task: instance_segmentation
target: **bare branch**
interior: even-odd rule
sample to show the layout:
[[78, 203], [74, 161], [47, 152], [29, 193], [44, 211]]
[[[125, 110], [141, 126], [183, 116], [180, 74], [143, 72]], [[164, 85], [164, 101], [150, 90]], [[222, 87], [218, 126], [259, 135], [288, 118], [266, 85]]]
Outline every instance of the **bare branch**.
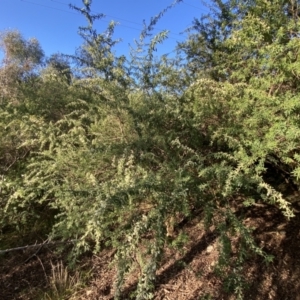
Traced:
[[0, 254], [2, 254], [14, 251], [23, 250], [31, 248], [44, 247], [42, 246], [51, 245], [64, 244], [73, 243], [79, 240], [77, 239], [71, 239], [73, 240], [65, 241], [47, 242], [47, 239], [45, 242], [38, 244], [30, 245], [19, 247], [13, 248], [2, 250], [0, 250]]

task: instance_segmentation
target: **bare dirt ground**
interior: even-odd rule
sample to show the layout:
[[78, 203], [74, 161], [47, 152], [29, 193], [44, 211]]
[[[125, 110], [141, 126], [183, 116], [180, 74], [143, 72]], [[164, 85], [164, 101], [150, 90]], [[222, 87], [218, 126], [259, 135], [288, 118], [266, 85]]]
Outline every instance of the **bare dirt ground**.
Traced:
[[[244, 270], [245, 277], [251, 282], [249, 288], [245, 294], [244, 299], [255, 300], [266, 300], [270, 299], [287, 300], [300, 300], [300, 213], [296, 213], [295, 217], [289, 221], [284, 218], [279, 210], [272, 206], [254, 207], [244, 212], [247, 225], [255, 227], [254, 235], [258, 244], [262, 246], [265, 251], [275, 256], [274, 261], [267, 266], [260, 257], [253, 258], [246, 263]], [[218, 249], [217, 237], [213, 228], [206, 232], [200, 222], [196, 218], [177, 230], [184, 230], [189, 237], [189, 241], [180, 252], [173, 249], [167, 249], [160, 268], [157, 273], [157, 278], [155, 288], [155, 300], [187, 300], [206, 299], [228, 300], [236, 299], [222, 288], [222, 280], [214, 273], [214, 267], [217, 263]], [[17, 299], [23, 300], [34, 299], [39, 299], [40, 291], [47, 290], [49, 283], [48, 277], [51, 273], [51, 262], [60, 260], [50, 248], [46, 248], [33, 255], [35, 250], [27, 250], [23, 252], [15, 252], [6, 254], [0, 257], [0, 299], [6, 300]], [[85, 259], [85, 265], [88, 261], [92, 276], [86, 284], [73, 299], [106, 300], [113, 299], [114, 290], [115, 270], [110, 264], [113, 259], [114, 251], [107, 249], [101, 253]], [[123, 299], [134, 299], [134, 290], [136, 286], [136, 274], [132, 274], [127, 280], [123, 293]]]

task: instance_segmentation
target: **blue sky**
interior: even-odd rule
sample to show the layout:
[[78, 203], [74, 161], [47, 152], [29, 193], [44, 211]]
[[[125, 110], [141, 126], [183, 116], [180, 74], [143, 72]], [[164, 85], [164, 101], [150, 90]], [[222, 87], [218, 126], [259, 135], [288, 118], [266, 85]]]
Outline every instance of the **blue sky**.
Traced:
[[[1, 9], [0, 12], [0, 30], [17, 29], [22, 33], [25, 38], [36, 37], [40, 42], [42, 47], [47, 55], [58, 52], [72, 54], [81, 43], [81, 38], [77, 35], [78, 27], [86, 25], [85, 19], [77, 12], [69, 8], [68, 4], [71, 3], [80, 7], [83, 6], [81, 0], [0, 0]], [[96, 28], [100, 33], [105, 29], [109, 21], [113, 20], [120, 23], [116, 30], [115, 37], [123, 40], [116, 48], [117, 54], [129, 54], [129, 44], [134, 45], [134, 39], [138, 39], [142, 26], [143, 19], [147, 22], [154, 16], [167, 6], [173, 2], [170, 0], [93, 0], [92, 5], [92, 11], [106, 14], [105, 18], [95, 23]], [[193, 17], [199, 17], [208, 12], [208, 8], [203, 4], [201, 0], [187, 0], [179, 4], [167, 13], [157, 25], [157, 31], [165, 29], [170, 30], [169, 39], [158, 49], [160, 53], [167, 53], [173, 50], [177, 41], [185, 40], [186, 34], [179, 34], [192, 24]]]

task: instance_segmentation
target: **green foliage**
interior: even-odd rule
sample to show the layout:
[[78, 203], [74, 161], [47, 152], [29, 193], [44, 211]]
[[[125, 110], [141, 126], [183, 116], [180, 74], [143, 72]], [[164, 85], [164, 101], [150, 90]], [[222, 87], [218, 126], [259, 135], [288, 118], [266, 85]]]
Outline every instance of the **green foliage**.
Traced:
[[[300, 174], [298, 76], [299, 23], [297, 7], [293, 1], [258, 1], [244, 1], [214, 2], [218, 10], [209, 23], [207, 18], [195, 21], [194, 32], [186, 42], [178, 47], [181, 52], [177, 58], [155, 57], [155, 50], [167, 37], [166, 30], [153, 37], [149, 35], [156, 23], [171, 6], [151, 20], [145, 27], [131, 60], [114, 56], [113, 47], [118, 41], [113, 38], [116, 23], [111, 22], [105, 32], [100, 34], [94, 30], [93, 23], [104, 15], [91, 15], [91, 1], [83, 1], [84, 9], [73, 7], [87, 17], [88, 25], [79, 29], [84, 40], [83, 45], [72, 58], [77, 66], [73, 69], [65, 57], [55, 55], [48, 59], [46, 67], [41, 65], [42, 53], [36, 40], [25, 41], [17, 32], [6, 33], [1, 37], [7, 60], [0, 70], [0, 82], [3, 92], [0, 109], [0, 224], [3, 232], [10, 230], [30, 232], [31, 225], [43, 217], [48, 222], [47, 235], [53, 239], [77, 239], [73, 252], [73, 258], [88, 250], [99, 252], [105, 245], [116, 248], [115, 262], [118, 272], [115, 287], [115, 299], [121, 298], [123, 285], [128, 273], [139, 270], [139, 279], [135, 295], [136, 299], [153, 299], [155, 276], [168, 240], [169, 228], [178, 226], [179, 218], [193, 218], [193, 212], [201, 210], [206, 229], [214, 223], [220, 240], [218, 272], [224, 277], [225, 287], [241, 299], [245, 283], [242, 276], [244, 262], [253, 255], [260, 255], [269, 263], [273, 258], [255, 244], [251, 229], [244, 225], [243, 216], [235, 213], [235, 208], [250, 207], [261, 201], [277, 206], [288, 219], [293, 216], [288, 194], [281, 191], [278, 185], [285, 183], [298, 190]], [[172, 246], [180, 251], [187, 239], [182, 230], [178, 237], [174, 238]], [[31, 67], [25, 70], [23, 65], [29, 61]], [[274, 182], [272, 173], [280, 178]], [[182, 63], [182, 55], [187, 59]]]
[[6, 63], [14, 63], [21, 64], [25, 68], [31, 68], [31, 66], [37, 65], [41, 63], [44, 56], [43, 50], [41, 48], [38, 41], [34, 38], [28, 39], [30, 40], [25, 40], [22, 36], [19, 31], [8, 31], [6, 32], [2, 32], [1, 37], [0, 35], [1, 40], [0, 47], [4, 50], [5, 54], [4, 61]]

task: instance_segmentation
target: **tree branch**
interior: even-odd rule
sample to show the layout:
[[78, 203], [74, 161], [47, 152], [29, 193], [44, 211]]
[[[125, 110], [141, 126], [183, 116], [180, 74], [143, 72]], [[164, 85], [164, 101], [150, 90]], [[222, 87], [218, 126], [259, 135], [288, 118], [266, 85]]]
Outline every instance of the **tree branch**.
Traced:
[[78, 241], [78, 239], [72, 239], [74, 240], [66, 241], [61, 241], [51, 242], [47, 242], [47, 239], [45, 242], [38, 244], [30, 245], [19, 247], [13, 248], [2, 250], [0, 250], [0, 254], [2, 254], [14, 251], [23, 250], [27, 249], [32, 248], [42, 247], [46, 245], [54, 245], [68, 243], [72, 243], [76, 241]]

